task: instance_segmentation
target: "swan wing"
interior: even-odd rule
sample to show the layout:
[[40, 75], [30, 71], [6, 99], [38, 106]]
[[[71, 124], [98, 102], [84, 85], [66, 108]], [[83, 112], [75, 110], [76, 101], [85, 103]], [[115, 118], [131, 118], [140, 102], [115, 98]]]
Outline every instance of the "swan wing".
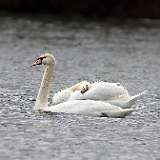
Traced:
[[84, 99], [101, 100], [105, 101], [105, 100], [122, 99], [129, 99], [129, 97], [130, 97], [128, 92], [127, 89], [120, 84], [118, 83], [110, 83], [101, 81], [99, 82], [94, 82], [88, 91], [87, 91], [83, 94], [79, 91], [77, 91], [71, 94], [70, 98], [68, 99], [71, 100]]
[[144, 92], [141, 92], [135, 95], [130, 97], [130, 98], [126, 100], [116, 99], [105, 101], [106, 102], [111, 104], [114, 105], [118, 106], [124, 109], [125, 108], [131, 108], [133, 104], [134, 105], [135, 104], [138, 99], [139, 99], [147, 93], [147, 91], [142, 91]]
[[117, 117], [124, 117], [133, 111], [135, 110], [133, 109], [123, 109], [117, 106], [106, 103], [101, 101], [87, 100], [76, 100], [72, 101], [68, 101], [63, 103], [57, 104], [59, 105], [52, 106], [45, 108], [45, 111], [55, 112], [72, 113], [85, 115], [96, 116], [104, 116], [116, 118]]

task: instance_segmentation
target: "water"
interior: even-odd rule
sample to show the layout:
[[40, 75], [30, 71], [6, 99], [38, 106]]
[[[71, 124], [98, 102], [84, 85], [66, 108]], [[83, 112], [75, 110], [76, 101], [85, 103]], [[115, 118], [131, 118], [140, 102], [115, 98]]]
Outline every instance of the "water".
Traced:
[[[1, 24], [0, 27], [0, 95], [0, 159], [5, 160], [17, 160], [21, 159], [26, 160], [37, 159], [41, 160], [48, 159], [63, 159], [68, 160], [72, 159], [77, 160], [88, 159], [97, 160], [102, 159], [121, 160], [132, 159], [151, 160], [160, 159], [160, 94], [160, 52], [160, 21], [150, 20], [126, 20], [126, 21], [107, 19], [102, 21], [87, 20], [75, 17], [69, 20], [60, 19], [49, 16], [35, 15], [34, 17], [23, 15], [15, 15], [1, 14], [0, 19]], [[36, 57], [40, 55], [44, 51], [52, 51], [57, 59], [56, 70], [56, 76], [51, 95], [60, 89], [69, 86], [82, 80], [94, 81], [99, 79], [112, 82], [119, 82], [126, 86], [132, 95], [144, 90], [148, 90], [148, 94], [137, 103], [143, 108], [122, 119], [103, 118], [64, 114], [53, 114], [35, 113], [32, 111], [40, 82], [42, 71], [42, 67], [31, 68], [30, 66]]]

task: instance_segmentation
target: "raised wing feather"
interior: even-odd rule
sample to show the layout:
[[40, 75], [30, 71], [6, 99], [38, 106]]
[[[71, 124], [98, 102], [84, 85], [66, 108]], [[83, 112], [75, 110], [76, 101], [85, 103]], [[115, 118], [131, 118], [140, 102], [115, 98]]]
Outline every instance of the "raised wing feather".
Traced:
[[89, 90], [83, 94], [81, 92], [77, 91], [72, 94], [71, 95], [69, 99], [70, 100], [81, 99], [85, 99], [100, 100], [107, 101], [105, 100], [122, 99], [128, 99], [130, 97], [128, 93], [127, 89], [118, 83], [110, 83], [101, 81], [99, 82], [94, 82]]

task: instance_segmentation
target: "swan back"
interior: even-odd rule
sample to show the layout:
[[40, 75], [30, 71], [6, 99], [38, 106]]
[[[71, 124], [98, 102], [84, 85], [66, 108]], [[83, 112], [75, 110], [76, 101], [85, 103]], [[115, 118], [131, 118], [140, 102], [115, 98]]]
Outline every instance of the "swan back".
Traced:
[[91, 88], [86, 92], [83, 94], [80, 93], [82, 92], [77, 91], [73, 93], [69, 99], [69, 100], [82, 99], [86, 99], [99, 100], [103, 100], [103, 101], [107, 100], [120, 99], [118, 98], [124, 99], [128, 99], [130, 97], [128, 92], [127, 89], [118, 83], [110, 83], [101, 81], [99, 82], [95, 82], [93, 83]]

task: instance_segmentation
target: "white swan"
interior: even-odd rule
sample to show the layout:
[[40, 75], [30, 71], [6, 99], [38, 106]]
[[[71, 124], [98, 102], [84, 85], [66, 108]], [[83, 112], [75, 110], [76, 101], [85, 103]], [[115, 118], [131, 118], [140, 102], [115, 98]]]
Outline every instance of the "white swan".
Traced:
[[46, 67], [41, 84], [36, 101], [34, 108], [34, 110], [38, 110], [54, 112], [58, 112], [73, 113], [86, 115], [99, 116], [118, 117], [124, 117], [136, 109], [131, 108], [123, 109], [122, 108], [115, 105], [110, 104], [105, 102], [100, 101], [88, 100], [74, 100], [61, 103], [57, 105], [52, 106], [48, 106], [48, 96], [50, 88], [51, 85], [50, 85], [53, 79], [54, 74], [53, 73], [55, 64], [55, 60], [53, 55], [48, 53], [45, 53], [45, 54], [36, 59], [36, 61], [31, 65], [34, 66], [43, 64], [47, 66]]

